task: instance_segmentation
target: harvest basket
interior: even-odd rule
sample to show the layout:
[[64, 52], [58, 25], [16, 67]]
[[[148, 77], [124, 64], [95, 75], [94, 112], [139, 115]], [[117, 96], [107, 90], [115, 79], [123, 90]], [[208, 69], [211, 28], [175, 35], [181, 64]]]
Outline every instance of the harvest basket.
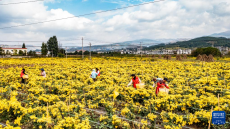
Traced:
[[28, 75], [25, 75], [24, 74], [23, 79], [28, 79], [29, 78]]
[[165, 86], [165, 88], [159, 88], [159, 92], [161, 92], [165, 94], [168, 94], [169, 92], [169, 88], [168, 90]]
[[138, 83], [140, 84], [136, 84], [136, 88], [139, 89], [146, 87], [145, 86], [145, 84], [143, 83]]

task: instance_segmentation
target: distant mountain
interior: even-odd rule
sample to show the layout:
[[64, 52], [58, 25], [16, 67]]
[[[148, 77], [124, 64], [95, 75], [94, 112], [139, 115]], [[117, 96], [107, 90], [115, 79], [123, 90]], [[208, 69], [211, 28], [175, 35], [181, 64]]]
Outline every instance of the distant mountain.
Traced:
[[[150, 39], [139, 39], [137, 40], [129, 41], [114, 43], [110, 44], [96, 45], [92, 45], [91, 50], [92, 51], [104, 51], [117, 50], [131, 48], [140, 48], [140, 44], [144, 48], [151, 46], [157, 45], [163, 43], [174, 43], [178, 41], [183, 41], [187, 39], [158, 39], [154, 40]], [[28, 51], [32, 50], [39, 51], [41, 50], [41, 47], [32, 45], [26, 45], [26, 46], [28, 49]], [[67, 47], [67, 52], [73, 52], [77, 50], [81, 50], [82, 48], [81, 46], [78, 46], [74, 47]], [[18, 48], [23, 47], [20, 45], [14, 45], [16, 46], [8, 45], [4, 45], [4, 47], [13, 47]], [[89, 48], [91, 47], [87, 46], [82, 49], [89, 51], [91, 49]]]
[[[21, 45], [10, 45], [0, 44], [0, 46], [4, 47], [5, 48], [20, 48], [23, 46]], [[26, 47], [28, 51], [33, 50], [33, 51], [39, 49], [40, 49], [42, 48], [37, 46], [31, 45], [26, 45]]]
[[230, 31], [226, 31], [226, 32], [219, 33], [215, 33], [209, 36], [216, 37], [223, 37], [230, 38]]
[[207, 47], [211, 47], [212, 45], [213, 44], [207, 42], [214, 41], [214, 46], [221, 46], [230, 47], [230, 39], [223, 37], [214, 37], [204, 36], [206, 37], [201, 37], [193, 39], [186, 41], [179, 41], [175, 43], [164, 44], [160, 44], [148, 47], [148, 48], [145, 49], [148, 50], [158, 49], [165, 48], [174, 48], [178, 47], [183, 48], [190, 48]]
[[162, 43], [174, 43], [178, 41], [186, 41], [190, 39], [184, 38], [180, 38], [178, 39], [156, 39], [156, 40], [161, 42]]
[[[140, 39], [138, 40], [128, 41], [115, 43], [103, 45], [94, 45], [91, 47], [91, 51], [102, 51], [115, 50], [122, 49], [131, 48], [135, 48], [140, 47], [141, 44], [144, 47], [155, 45], [162, 43], [163, 42], [155, 40], [147, 39]], [[81, 47], [73, 47], [71, 48], [70, 48], [66, 51], [72, 51], [72, 52], [77, 50], [81, 50], [83, 48]], [[84, 46], [84, 50], [88, 50], [89, 52], [90, 48], [89, 46], [85, 47]]]

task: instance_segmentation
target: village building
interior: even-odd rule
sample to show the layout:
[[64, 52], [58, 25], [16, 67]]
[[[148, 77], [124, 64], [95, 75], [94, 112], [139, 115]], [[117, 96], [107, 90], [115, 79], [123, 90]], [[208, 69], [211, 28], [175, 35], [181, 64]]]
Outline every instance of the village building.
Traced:
[[139, 54], [143, 53], [141, 54], [152, 55], [166, 55], [170, 54], [168, 55], [177, 54], [191, 54], [192, 50], [190, 49], [174, 49], [176, 50], [170, 49], [164, 49], [156, 50], [152, 50], [146, 51], [148, 50], [141, 50], [139, 47], [136, 51], [134, 50], [135, 51], [129, 50], [122, 50], [120, 51], [122, 55], [123, 54]]
[[214, 47], [216, 48], [223, 54], [225, 55], [226, 53], [227, 55], [230, 50], [228, 47], [220, 46], [216, 46], [218, 47]]
[[12, 55], [15, 54], [19, 54], [19, 53], [21, 50], [24, 54], [25, 52], [27, 56], [27, 48], [2, 48], [4, 54]]

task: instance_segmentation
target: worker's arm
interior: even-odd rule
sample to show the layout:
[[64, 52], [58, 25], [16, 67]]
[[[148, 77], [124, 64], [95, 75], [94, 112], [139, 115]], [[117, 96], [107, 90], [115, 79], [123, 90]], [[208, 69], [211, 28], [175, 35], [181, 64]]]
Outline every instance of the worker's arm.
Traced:
[[154, 81], [153, 86], [154, 88], [156, 85]]
[[131, 80], [127, 86], [129, 86], [133, 83], [132, 80], [131, 78]]
[[162, 87], [163, 89], [164, 85], [162, 85], [162, 84], [158, 82], [157, 85], [158, 87]]
[[169, 89], [169, 87], [166, 83], [166, 88]]

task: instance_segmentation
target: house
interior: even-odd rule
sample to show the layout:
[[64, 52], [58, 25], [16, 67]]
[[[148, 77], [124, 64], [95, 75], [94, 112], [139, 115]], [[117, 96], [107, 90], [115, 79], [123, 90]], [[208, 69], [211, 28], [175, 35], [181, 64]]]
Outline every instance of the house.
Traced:
[[41, 56], [43, 54], [40, 52], [36, 52], [36, 55]]
[[122, 50], [120, 51], [121, 53], [122, 54], [134, 54], [134, 52], [130, 50], [124, 49], [126, 50]]
[[21, 52], [26, 53], [27, 56], [27, 48], [2, 48], [3, 52], [3, 53], [11, 55], [15, 54], [19, 54], [19, 51], [23, 51]]
[[96, 52], [99, 54], [104, 54], [106, 52]]
[[178, 54], [191, 54], [192, 50], [191, 49], [187, 49], [183, 50], [181, 49], [179, 49], [175, 52]]
[[222, 54], [226, 54], [230, 51], [228, 47], [218, 46], [214, 48], [220, 49], [219, 50]]

